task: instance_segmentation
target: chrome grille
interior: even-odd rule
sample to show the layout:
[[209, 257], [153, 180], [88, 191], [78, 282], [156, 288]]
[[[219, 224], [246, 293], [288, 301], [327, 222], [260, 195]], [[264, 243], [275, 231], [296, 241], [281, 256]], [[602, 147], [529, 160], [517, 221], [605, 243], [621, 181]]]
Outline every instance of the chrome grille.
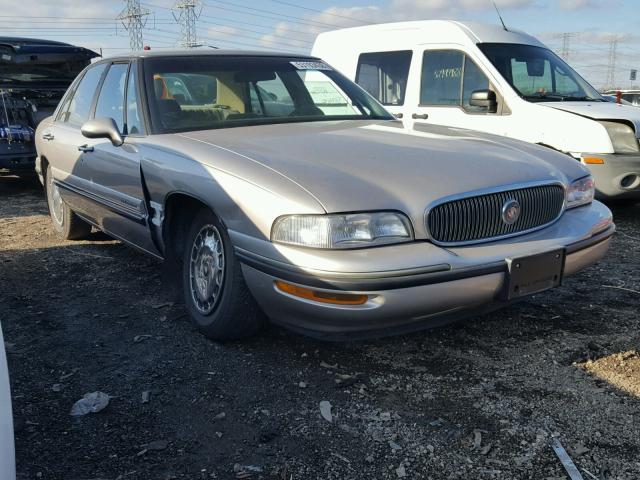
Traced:
[[[432, 240], [437, 243], [446, 244], [462, 244], [493, 240], [534, 230], [554, 221], [562, 214], [565, 196], [563, 185], [551, 184], [482, 194], [443, 202], [431, 208], [427, 213], [426, 226]], [[513, 224], [507, 224], [502, 218], [502, 208], [510, 200], [516, 200], [520, 205], [520, 216]]]

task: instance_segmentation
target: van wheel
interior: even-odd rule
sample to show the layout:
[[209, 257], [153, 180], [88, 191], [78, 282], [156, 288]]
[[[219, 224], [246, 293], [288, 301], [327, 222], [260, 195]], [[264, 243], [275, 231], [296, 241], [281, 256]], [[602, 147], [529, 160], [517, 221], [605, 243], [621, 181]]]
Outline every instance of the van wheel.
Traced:
[[49, 213], [56, 234], [61, 238], [67, 240], [74, 240], [86, 238], [91, 232], [91, 225], [79, 218], [63, 200], [60, 193], [59, 188], [55, 185], [51, 166], [48, 164], [45, 176], [45, 188]]
[[210, 210], [201, 210], [195, 217], [185, 244], [182, 269], [183, 287], [186, 307], [192, 319], [201, 332], [211, 339], [220, 341], [244, 338], [251, 336], [258, 332], [265, 322], [265, 318], [248, 289], [242, 276], [241, 267], [234, 254], [232, 245], [225, 228]]

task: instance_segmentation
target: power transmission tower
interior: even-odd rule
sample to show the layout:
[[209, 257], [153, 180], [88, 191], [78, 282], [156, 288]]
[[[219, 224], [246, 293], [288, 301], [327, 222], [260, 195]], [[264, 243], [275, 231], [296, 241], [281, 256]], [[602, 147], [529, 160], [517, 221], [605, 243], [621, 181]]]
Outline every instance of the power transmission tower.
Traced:
[[561, 34], [562, 41], [562, 45], [561, 56], [564, 60], [568, 62], [571, 51], [570, 44], [571, 38], [575, 37], [579, 35], [579, 33], [573, 32], [566, 32]]
[[178, 0], [173, 8], [173, 15], [176, 21], [180, 25], [181, 33], [180, 45], [185, 48], [194, 48], [202, 45], [197, 41], [197, 26], [196, 24], [202, 10], [202, 6], [200, 0]]
[[146, 22], [146, 17], [150, 14], [150, 10], [140, 7], [140, 0], [126, 0], [126, 8], [115, 18], [121, 21], [126, 30], [129, 32], [130, 44], [131, 51], [142, 50], [143, 48], [143, 29]]
[[617, 55], [618, 38], [614, 36], [610, 39], [609, 52], [609, 57], [607, 73], [607, 83], [608, 87], [612, 88], [616, 88], [615, 79]]

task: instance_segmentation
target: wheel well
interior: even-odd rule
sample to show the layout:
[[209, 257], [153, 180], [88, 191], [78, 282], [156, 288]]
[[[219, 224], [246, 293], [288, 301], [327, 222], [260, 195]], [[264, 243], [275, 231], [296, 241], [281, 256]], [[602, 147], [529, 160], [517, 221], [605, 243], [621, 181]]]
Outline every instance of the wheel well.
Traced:
[[166, 257], [180, 263], [182, 256], [185, 242], [185, 238], [188, 233], [195, 215], [202, 209], [211, 209], [207, 204], [189, 195], [177, 193], [170, 196], [167, 200], [165, 204], [163, 228], [163, 241], [166, 247]]
[[46, 177], [47, 168], [49, 163], [46, 157], [42, 156], [40, 158], [40, 165], [41, 173], [43, 178]]

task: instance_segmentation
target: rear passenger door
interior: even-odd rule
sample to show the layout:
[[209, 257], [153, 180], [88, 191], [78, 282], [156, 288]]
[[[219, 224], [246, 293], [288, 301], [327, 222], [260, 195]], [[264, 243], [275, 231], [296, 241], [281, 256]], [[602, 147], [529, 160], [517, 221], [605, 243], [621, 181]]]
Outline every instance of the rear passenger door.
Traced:
[[80, 164], [79, 175], [89, 196], [95, 205], [92, 214], [95, 222], [100, 228], [111, 235], [124, 240], [152, 254], [158, 253], [152, 240], [149, 225], [149, 214], [142, 180], [140, 144], [145, 135], [145, 128], [142, 121], [138, 90], [138, 80], [137, 63], [117, 62], [110, 65], [101, 83], [91, 118], [113, 118], [124, 140], [122, 145], [114, 146], [109, 139], [84, 139], [84, 151]]
[[404, 106], [410, 67], [413, 54], [411, 50], [396, 51], [370, 52], [363, 53], [359, 56], [356, 74], [356, 82], [389, 110], [393, 114], [398, 118], [403, 118], [404, 114], [403, 110]]
[[[420, 64], [415, 66], [414, 71], [418, 74], [413, 77], [416, 81], [412, 83], [407, 114], [407, 121], [415, 125], [429, 123], [483, 131], [503, 135], [507, 129], [507, 124], [510, 112], [499, 92], [479, 65], [465, 52], [455, 49], [430, 49], [422, 52]], [[495, 111], [471, 105], [471, 94], [479, 90], [490, 90], [496, 93], [497, 107]]]

